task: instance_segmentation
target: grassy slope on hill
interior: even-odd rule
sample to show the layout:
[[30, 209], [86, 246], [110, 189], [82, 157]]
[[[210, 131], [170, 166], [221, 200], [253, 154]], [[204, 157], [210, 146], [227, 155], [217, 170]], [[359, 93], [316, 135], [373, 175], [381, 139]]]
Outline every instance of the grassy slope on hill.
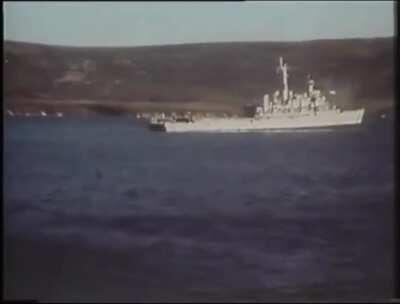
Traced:
[[368, 109], [386, 108], [393, 106], [393, 38], [379, 38], [373, 39], [320, 40], [301, 42], [255, 42], [209, 43], [178, 45], [114, 48], [63, 47], [6, 41], [4, 45], [4, 98], [7, 105], [41, 106], [77, 106], [86, 107], [84, 102], [79, 103], [79, 99], [98, 103], [106, 108], [116, 108], [126, 110], [150, 109], [174, 107], [208, 109], [213, 110], [238, 107], [249, 102], [260, 101], [265, 93], [271, 93], [280, 87], [280, 80], [276, 72], [279, 56], [283, 56], [290, 67], [289, 85], [296, 91], [304, 91], [306, 75], [311, 74], [322, 89], [333, 89], [337, 91], [334, 102], [345, 108], [364, 106]]

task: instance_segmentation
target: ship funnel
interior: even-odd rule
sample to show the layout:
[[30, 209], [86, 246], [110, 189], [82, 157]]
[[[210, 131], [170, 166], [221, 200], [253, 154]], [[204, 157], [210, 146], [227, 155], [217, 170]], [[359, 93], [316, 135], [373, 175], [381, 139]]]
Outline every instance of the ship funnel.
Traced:
[[313, 81], [315, 80], [313, 80], [311, 75], [308, 75], [307, 87], [308, 91], [308, 95], [311, 96], [313, 95], [315, 87], [314, 89], [315, 82]]
[[264, 95], [263, 104], [263, 111], [265, 114], [268, 110], [269, 102], [269, 95], [267, 94]]

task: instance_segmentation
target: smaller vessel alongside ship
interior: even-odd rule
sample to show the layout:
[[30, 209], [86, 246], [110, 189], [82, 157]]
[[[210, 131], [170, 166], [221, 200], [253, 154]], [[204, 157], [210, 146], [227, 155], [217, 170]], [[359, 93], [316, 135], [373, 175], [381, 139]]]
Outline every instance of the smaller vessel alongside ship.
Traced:
[[[247, 117], [227, 118], [207, 118], [193, 119], [193, 117], [176, 118], [154, 117], [150, 120], [149, 126], [151, 130], [170, 132], [246, 132], [280, 130], [302, 129], [309, 128], [321, 128], [361, 124], [363, 119], [365, 108], [355, 110], [343, 111], [331, 103], [321, 92], [315, 88], [315, 81], [309, 76], [307, 82], [307, 91], [302, 94], [295, 94], [289, 90], [288, 81], [287, 64], [283, 62], [283, 58], [280, 57], [279, 71], [282, 73], [283, 88], [274, 92], [272, 99], [267, 93], [264, 97], [263, 104], [255, 107], [253, 112], [248, 113]], [[331, 90], [330, 94], [335, 95], [336, 91]]]

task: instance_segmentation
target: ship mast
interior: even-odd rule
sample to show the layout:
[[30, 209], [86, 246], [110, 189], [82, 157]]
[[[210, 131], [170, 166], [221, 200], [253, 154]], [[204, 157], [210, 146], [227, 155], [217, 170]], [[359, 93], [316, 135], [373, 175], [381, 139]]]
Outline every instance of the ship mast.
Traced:
[[280, 57], [280, 64], [279, 68], [282, 72], [283, 82], [283, 100], [285, 103], [288, 99], [289, 90], [288, 85], [288, 81], [287, 64], [285, 63], [283, 63], [283, 57]]

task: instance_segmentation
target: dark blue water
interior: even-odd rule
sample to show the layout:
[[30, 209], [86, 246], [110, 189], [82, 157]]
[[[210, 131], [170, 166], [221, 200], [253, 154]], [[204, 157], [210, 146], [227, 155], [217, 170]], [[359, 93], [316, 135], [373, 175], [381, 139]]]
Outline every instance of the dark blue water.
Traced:
[[386, 299], [392, 296], [393, 272], [393, 120], [367, 119], [362, 127], [335, 131], [259, 134], [175, 134], [153, 133], [130, 118], [116, 117], [97, 117], [88, 119], [72, 118], [14, 118], [5, 120], [4, 147], [5, 295], [11, 299], [36, 299], [42, 301], [182, 301], [288, 300], [299, 299]]

